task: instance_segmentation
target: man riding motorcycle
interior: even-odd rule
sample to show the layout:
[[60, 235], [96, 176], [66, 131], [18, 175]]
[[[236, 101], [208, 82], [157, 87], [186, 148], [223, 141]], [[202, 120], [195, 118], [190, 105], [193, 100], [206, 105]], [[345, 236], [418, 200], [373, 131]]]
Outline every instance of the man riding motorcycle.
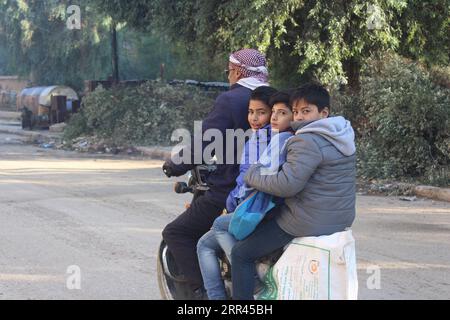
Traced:
[[[227, 150], [224, 143], [222, 155], [232, 154], [235, 161], [231, 164], [220, 164], [225, 163], [224, 159], [217, 159], [218, 164], [216, 170], [209, 175], [207, 179], [209, 190], [203, 195], [195, 199], [187, 210], [163, 229], [163, 238], [179, 269], [188, 283], [194, 299], [203, 299], [205, 295], [202, 278], [198, 262], [196, 248], [198, 240], [211, 228], [213, 222], [223, 211], [228, 194], [235, 186], [235, 181], [239, 171], [237, 148], [236, 144], [233, 150]], [[235, 130], [239, 129], [248, 130], [249, 126], [247, 119], [248, 108], [251, 92], [258, 87], [268, 85], [268, 74], [265, 57], [255, 49], [244, 49], [233, 53], [230, 57], [227, 72], [231, 87], [229, 91], [222, 94], [217, 98], [213, 109], [203, 122], [202, 133], [209, 129], [218, 129], [225, 138], [227, 129]], [[167, 161], [162, 168], [168, 177], [181, 176], [194, 168], [194, 143], [190, 144], [191, 150], [182, 149], [180, 155], [186, 152], [191, 155], [191, 162], [177, 165], [171, 160]], [[201, 150], [202, 154], [207, 144], [203, 143]]]

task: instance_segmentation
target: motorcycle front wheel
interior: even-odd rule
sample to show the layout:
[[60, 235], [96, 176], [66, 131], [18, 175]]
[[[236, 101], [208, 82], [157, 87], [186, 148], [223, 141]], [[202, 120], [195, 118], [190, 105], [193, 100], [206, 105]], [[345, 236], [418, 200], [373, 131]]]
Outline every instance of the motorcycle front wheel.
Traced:
[[193, 300], [192, 291], [189, 285], [179, 270], [172, 255], [168, 249], [166, 242], [162, 241], [158, 250], [157, 265], [157, 276], [161, 297], [164, 300]]

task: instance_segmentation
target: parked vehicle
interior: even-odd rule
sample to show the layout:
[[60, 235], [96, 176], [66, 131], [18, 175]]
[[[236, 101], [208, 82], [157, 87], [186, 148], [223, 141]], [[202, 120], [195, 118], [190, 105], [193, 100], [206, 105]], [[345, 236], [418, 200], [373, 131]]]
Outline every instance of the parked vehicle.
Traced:
[[35, 127], [47, 128], [54, 123], [64, 122], [68, 112], [76, 112], [78, 108], [73, 106], [79, 106], [79, 98], [77, 94], [72, 88], [65, 86], [51, 86], [47, 87], [33, 87], [24, 89], [17, 97], [17, 110], [22, 112], [22, 128], [29, 128], [31, 129]]

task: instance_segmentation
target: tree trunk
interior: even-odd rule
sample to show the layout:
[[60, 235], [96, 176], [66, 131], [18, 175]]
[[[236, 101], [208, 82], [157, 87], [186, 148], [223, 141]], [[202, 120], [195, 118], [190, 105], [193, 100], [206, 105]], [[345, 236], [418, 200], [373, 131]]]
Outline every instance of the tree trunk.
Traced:
[[112, 60], [112, 79], [115, 85], [119, 82], [119, 63], [117, 43], [117, 38], [116, 23], [112, 21], [111, 30], [112, 39], [111, 37]]
[[355, 58], [351, 58], [343, 62], [343, 64], [344, 70], [348, 80], [348, 90], [351, 92], [355, 93], [359, 92], [360, 88], [360, 77], [361, 65], [359, 61]]

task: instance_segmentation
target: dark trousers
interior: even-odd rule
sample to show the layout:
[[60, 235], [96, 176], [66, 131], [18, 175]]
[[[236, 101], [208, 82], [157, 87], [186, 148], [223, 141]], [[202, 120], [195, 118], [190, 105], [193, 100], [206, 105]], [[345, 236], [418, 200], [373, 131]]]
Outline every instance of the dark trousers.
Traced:
[[282, 230], [278, 225], [275, 219], [271, 219], [262, 222], [250, 236], [244, 240], [239, 242], [233, 247], [231, 256], [232, 260], [232, 268], [233, 300], [254, 300], [255, 276], [255, 261], [260, 258], [264, 257], [281, 248], [290, 243], [295, 237]]
[[171, 223], [167, 225], [163, 232], [163, 238], [175, 259], [175, 261], [187, 280], [191, 284], [192, 290], [203, 286], [203, 281], [198, 261], [196, 246], [200, 238], [211, 229], [212, 225], [216, 218], [222, 214], [225, 204], [213, 199], [211, 199], [207, 194], [196, 199], [187, 210]]

